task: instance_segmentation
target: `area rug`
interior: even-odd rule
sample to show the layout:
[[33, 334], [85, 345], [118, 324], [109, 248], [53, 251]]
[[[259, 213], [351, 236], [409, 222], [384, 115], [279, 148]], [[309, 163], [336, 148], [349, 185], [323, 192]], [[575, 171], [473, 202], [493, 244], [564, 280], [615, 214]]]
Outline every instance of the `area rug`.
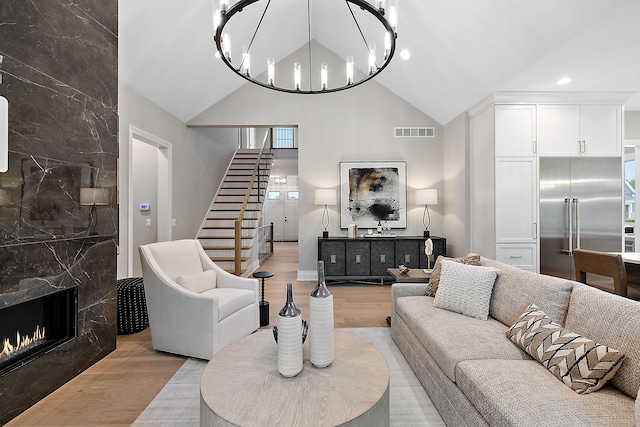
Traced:
[[[389, 328], [350, 328], [342, 330], [360, 337], [370, 342], [384, 355], [390, 370], [390, 426], [446, 426], [403, 356], [391, 338]], [[207, 362], [199, 359], [189, 358], [132, 425], [137, 426], [199, 426], [200, 399], [199, 395], [200, 379]]]

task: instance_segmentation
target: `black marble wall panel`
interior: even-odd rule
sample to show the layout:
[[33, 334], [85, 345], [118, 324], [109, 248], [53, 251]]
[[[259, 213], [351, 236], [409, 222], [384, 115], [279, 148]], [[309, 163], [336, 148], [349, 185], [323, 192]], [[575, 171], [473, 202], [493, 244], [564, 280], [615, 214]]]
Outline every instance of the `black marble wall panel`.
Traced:
[[[3, 196], [0, 200], [0, 310], [5, 307], [68, 287], [78, 286], [78, 322], [77, 337], [43, 356], [0, 378], [0, 425], [11, 419], [115, 349], [116, 324], [117, 162], [118, 153], [117, 78], [117, 0], [44, 1], [4, 0], [0, 4], [0, 52], [2, 56], [0, 94], [9, 100], [9, 171], [0, 175], [0, 186]], [[85, 197], [92, 192], [99, 195], [92, 199]]]

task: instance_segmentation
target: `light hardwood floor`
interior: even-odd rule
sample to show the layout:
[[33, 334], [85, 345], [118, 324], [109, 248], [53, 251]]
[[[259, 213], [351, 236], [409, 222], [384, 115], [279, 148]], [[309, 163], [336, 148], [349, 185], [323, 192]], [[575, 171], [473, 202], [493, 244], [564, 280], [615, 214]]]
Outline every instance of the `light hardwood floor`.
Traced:
[[[27, 426], [129, 426], [139, 415], [182, 365], [187, 358], [152, 350], [149, 327], [140, 333], [117, 336], [117, 349], [109, 355], [7, 424], [7, 427]], [[330, 289], [334, 295], [335, 326], [339, 328], [354, 327], [387, 327], [386, 318], [391, 312], [391, 286], [367, 285], [331, 285]], [[278, 312], [284, 303], [286, 296], [286, 284], [290, 281], [293, 285], [295, 303], [302, 311], [304, 318], [308, 319], [309, 294], [316, 287], [314, 282], [300, 282], [296, 280], [298, 266], [297, 243], [276, 243], [274, 254], [259, 269], [272, 271], [276, 274], [265, 282], [265, 300], [270, 301], [270, 324], [264, 328], [270, 328], [277, 323]]]

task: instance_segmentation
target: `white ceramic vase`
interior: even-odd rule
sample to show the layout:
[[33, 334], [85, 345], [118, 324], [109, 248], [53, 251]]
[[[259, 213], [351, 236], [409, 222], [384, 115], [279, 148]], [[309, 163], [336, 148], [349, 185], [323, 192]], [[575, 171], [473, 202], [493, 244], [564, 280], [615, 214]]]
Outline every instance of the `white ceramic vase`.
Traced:
[[324, 261], [318, 261], [318, 285], [310, 295], [309, 306], [309, 319], [310, 361], [312, 365], [318, 368], [324, 368], [330, 366], [334, 359], [334, 325], [333, 296], [326, 286], [324, 275]]
[[285, 377], [295, 377], [303, 368], [303, 358], [302, 343], [303, 328], [301, 312], [294, 304], [292, 294], [292, 283], [287, 283], [287, 301], [285, 305], [279, 312], [277, 334], [277, 361], [279, 373]]

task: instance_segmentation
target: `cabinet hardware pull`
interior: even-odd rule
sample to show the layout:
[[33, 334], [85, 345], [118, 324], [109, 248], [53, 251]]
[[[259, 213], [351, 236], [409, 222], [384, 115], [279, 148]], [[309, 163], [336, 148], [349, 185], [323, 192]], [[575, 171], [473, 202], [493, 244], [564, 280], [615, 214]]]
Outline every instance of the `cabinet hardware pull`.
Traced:
[[518, 259], [522, 258], [521, 254], [520, 256], [516, 255], [511, 255], [510, 258], [514, 259]]

